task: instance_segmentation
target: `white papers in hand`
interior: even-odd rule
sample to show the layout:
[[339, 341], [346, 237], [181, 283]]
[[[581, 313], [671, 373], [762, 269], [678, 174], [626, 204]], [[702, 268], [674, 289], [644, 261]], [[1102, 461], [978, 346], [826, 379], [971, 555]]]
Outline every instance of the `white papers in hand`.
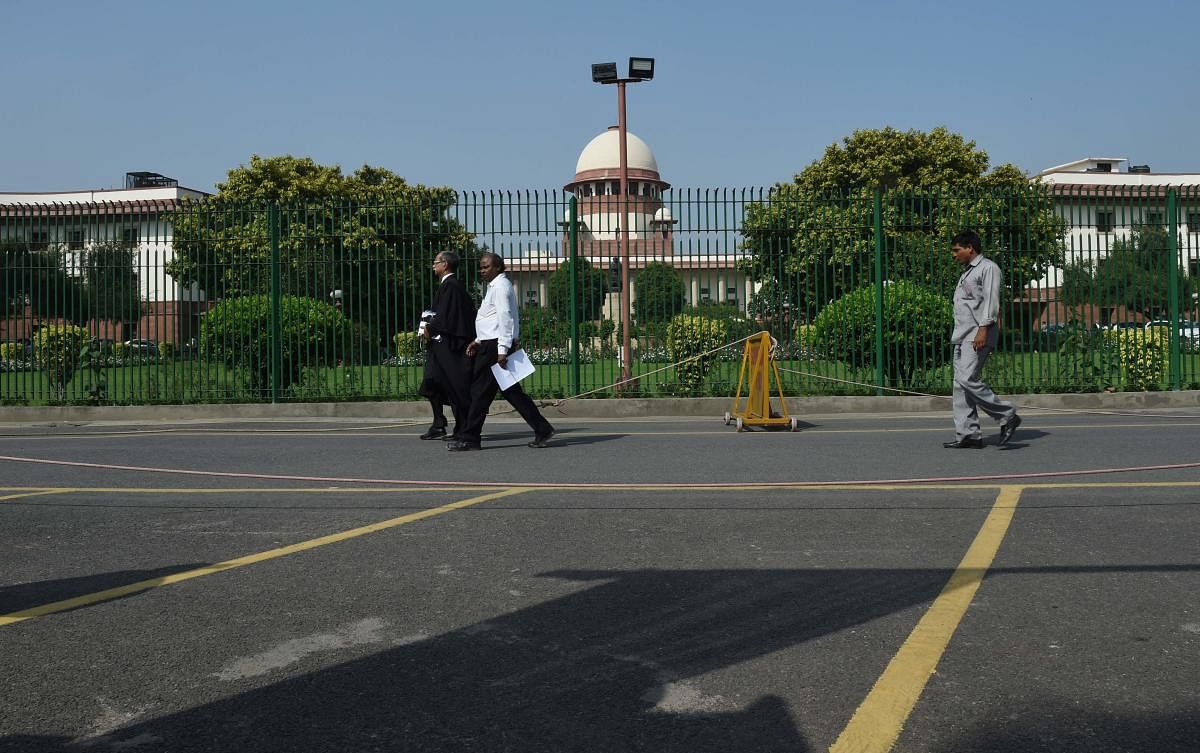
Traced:
[[501, 391], [506, 390], [535, 372], [535, 368], [522, 348], [507, 355], [506, 367], [502, 367], [498, 364], [492, 364], [491, 369]]

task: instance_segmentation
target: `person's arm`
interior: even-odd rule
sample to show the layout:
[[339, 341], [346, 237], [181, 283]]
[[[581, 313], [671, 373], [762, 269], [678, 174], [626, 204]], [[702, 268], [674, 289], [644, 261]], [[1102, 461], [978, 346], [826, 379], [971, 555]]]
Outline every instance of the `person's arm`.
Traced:
[[974, 350], [980, 350], [986, 347], [990, 328], [995, 326], [998, 318], [1001, 275], [997, 266], [993, 264], [986, 264], [981, 272], [981, 285], [982, 299], [978, 307], [978, 328], [973, 341]]
[[498, 352], [502, 364], [512, 346], [515, 327], [515, 318], [517, 314], [512, 307], [512, 293], [511, 282], [502, 290], [498, 290], [494, 301], [499, 329], [497, 340]]

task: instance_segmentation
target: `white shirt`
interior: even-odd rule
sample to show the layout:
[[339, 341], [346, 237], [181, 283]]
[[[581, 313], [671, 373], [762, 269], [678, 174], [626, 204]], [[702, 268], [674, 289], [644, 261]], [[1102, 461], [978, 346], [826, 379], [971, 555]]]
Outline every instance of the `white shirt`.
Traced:
[[498, 354], [507, 355], [514, 341], [519, 339], [519, 325], [517, 299], [513, 286], [504, 273], [499, 273], [489, 284], [484, 298], [478, 310], [475, 325], [477, 340], [481, 341], [493, 339], [497, 340]]

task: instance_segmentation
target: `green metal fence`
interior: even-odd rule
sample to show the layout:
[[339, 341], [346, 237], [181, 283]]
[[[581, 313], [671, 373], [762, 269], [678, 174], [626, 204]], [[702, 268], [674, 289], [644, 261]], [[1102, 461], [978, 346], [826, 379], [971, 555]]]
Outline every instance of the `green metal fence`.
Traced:
[[625, 365], [634, 380], [618, 392], [627, 395], [732, 395], [742, 349], [731, 347], [679, 367], [676, 363], [766, 328], [779, 343], [777, 354], [788, 394], [884, 394], [891, 390], [950, 392], [948, 302], [960, 270], [949, 256], [949, 238], [963, 227], [975, 228], [1005, 275], [1002, 339], [986, 378], [1007, 392], [1200, 388], [1200, 186], [1032, 187], [1026, 190], [933, 190], [804, 195], [791, 188], [667, 191], [635, 182], [626, 200], [613, 181], [597, 181], [570, 195], [555, 191], [475, 192], [390, 204], [233, 205], [213, 200], [188, 204], [0, 205], [0, 399], [4, 404], [237, 402], [415, 399], [424, 358], [415, 328], [436, 287], [431, 260], [440, 249], [457, 250], [465, 259], [459, 273], [478, 295], [476, 260], [484, 249], [501, 254], [522, 303], [522, 344], [539, 367], [526, 388], [537, 397], [613, 396]]

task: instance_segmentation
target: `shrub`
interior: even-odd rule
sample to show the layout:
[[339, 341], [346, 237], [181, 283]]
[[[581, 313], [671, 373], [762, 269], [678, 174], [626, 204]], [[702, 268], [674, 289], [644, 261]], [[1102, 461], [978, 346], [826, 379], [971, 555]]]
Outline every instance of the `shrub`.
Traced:
[[569, 327], [558, 318], [552, 310], [532, 305], [520, 310], [520, 342], [527, 350], [533, 348], [557, 348], [565, 346], [569, 339]]
[[[578, 294], [576, 301], [576, 312], [579, 320], [595, 320], [601, 318], [606, 295], [609, 290], [609, 274], [603, 270], [593, 267], [585, 258], [577, 258], [576, 287]], [[548, 299], [549, 307], [560, 321], [570, 322], [570, 291], [571, 261], [567, 260], [548, 277]], [[522, 329], [525, 323], [523, 318]]]
[[825, 357], [861, 367], [873, 364], [877, 333], [883, 342], [886, 373], [904, 383], [910, 383], [917, 369], [933, 369], [949, 362], [952, 352], [950, 337], [953, 326], [952, 304], [948, 299], [929, 289], [909, 282], [893, 282], [884, 287], [883, 332], [876, 333], [876, 285], [858, 288], [825, 307], [813, 321], [812, 339], [818, 352]]
[[610, 319], [605, 319], [600, 321], [597, 330], [597, 336], [601, 338], [602, 340], [607, 341], [612, 337], [616, 330], [616, 323]]
[[678, 382], [686, 390], [695, 391], [700, 389], [711, 363], [715, 360], [716, 353], [705, 354], [728, 343], [728, 324], [725, 320], [682, 314], [672, 319], [667, 330], [667, 349], [672, 361], [677, 364], [675, 369]]
[[401, 357], [412, 357], [417, 355], [420, 350], [420, 339], [414, 331], [403, 331], [395, 334], [392, 339], [395, 355]]
[[0, 360], [7, 361], [25, 361], [25, 348], [22, 343], [14, 342], [4, 342], [0, 344]]
[[756, 322], [746, 317], [740, 309], [735, 305], [727, 303], [713, 303], [709, 302], [686, 308], [683, 313], [726, 322], [727, 335], [730, 340], [738, 340], [761, 330]]
[[176, 346], [174, 342], [169, 341], [165, 341], [158, 344], [158, 354], [160, 358], [169, 360], [175, 357], [176, 351]]
[[65, 388], [75, 374], [81, 363], [81, 351], [92, 341], [88, 332], [84, 327], [65, 324], [44, 326], [33, 336], [34, 354], [35, 362], [45, 371], [52, 386], [57, 390], [58, 400], [62, 401], [65, 397]]
[[1125, 369], [1127, 388], [1134, 391], [1158, 390], [1166, 372], [1169, 342], [1167, 332], [1160, 327], [1148, 330], [1139, 329], [1104, 330], [1103, 337], [1106, 345], [1116, 350]]
[[[200, 336], [201, 353], [207, 358], [222, 361], [227, 365], [245, 369], [250, 377], [252, 390], [264, 392], [270, 383], [270, 302], [266, 295], [257, 295], [230, 299], [214, 306], [205, 317]], [[281, 384], [285, 388], [300, 381], [303, 368], [321, 366], [334, 359], [336, 345], [345, 341], [351, 331], [348, 320], [334, 307], [322, 301], [298, 296], [283, 296], [280, 301], [281, 367]]]
[[668, 321], [683, 310], [686, 304], [686, 287], [678, 272], [668, 262], [649, 262], [636, 276], [633, 281], [634, 296], [633, 307], [634, 318], [640, 323]]
[[113, 343], [111, 347], [111, 354], [115, 361], [123, 361], [129, 357], [130, 346], [127, 343], [118, 341]]

